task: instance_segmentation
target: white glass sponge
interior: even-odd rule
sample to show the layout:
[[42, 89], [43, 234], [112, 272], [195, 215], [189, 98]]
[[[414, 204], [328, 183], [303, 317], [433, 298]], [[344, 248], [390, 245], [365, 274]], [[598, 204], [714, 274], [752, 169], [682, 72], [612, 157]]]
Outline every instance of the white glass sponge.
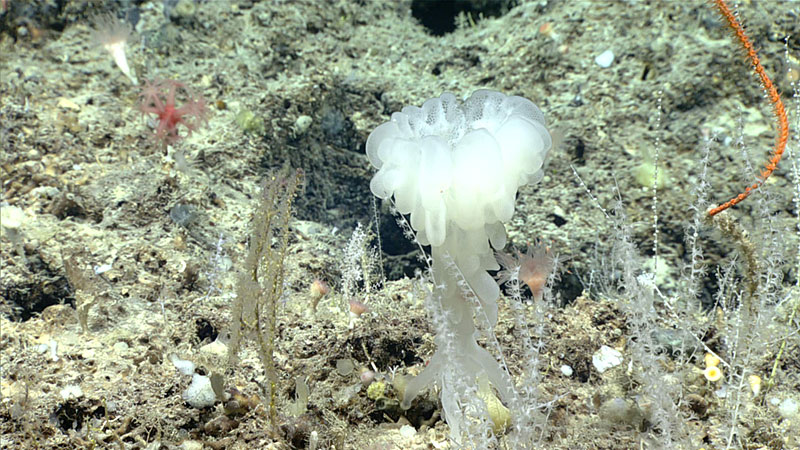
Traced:
[[516, 192], [521, 185], [538, 182], [543, 176], [542, 167], [546, 156], [552, 146], [552, 139], [545, 125], [544, 116], [537, 106], [527, 99], [489, 90], [477, 90], [461, 104], [452, 93], [444, 93], [440, 97], [427, 100], [421, 107], [407, 106], [391, 115], [391, 120], [377, 127], [369, 136], [366, 146], [367, 157], [378, 171], [371, 180], [370, 187], [373, 194], [383, 199], [394, 196], [397, 209], [403, 214], [411, 213], [411, 223], [421, 244], [443, 245], [450, 225], [465, 231], [484, 229], [488, 225], [506, 222], [513, 215]]

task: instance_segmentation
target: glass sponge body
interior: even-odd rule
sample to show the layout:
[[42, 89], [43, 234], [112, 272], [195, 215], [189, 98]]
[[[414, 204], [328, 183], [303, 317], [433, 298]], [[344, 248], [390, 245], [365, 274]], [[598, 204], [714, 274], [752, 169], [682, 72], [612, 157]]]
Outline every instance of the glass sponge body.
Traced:
[[542, 176], [542, 165], [553, 143], [542, 113], [530, 100], [489, 90], [478, 90], [462, 103], [452, 93], [444, 93], [440, 97], [427, 100], [421, 107], [408, 106], [393, 114], [390, 121], [379, 126], [369, 136], [366, 147], [369, 160], [378, 171], [369, 184], [373, 194], [384, 199], [394, 196], [397, 209], [403, 214], [411, 214], [411, 222], [421, 243], [439, 246], [444, 243], [450, 225], [465, 231], [480, 230], [489, 225], [508, 221], [513, 214], [515, 195], [521, 185], [539, 181]]

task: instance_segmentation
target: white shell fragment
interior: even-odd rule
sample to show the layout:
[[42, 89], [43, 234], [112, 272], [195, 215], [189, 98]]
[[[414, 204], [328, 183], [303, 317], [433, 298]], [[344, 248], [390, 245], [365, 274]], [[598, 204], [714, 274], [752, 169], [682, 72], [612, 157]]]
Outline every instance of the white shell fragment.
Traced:
[[617, 350], [604, 345], [592, 355], [592, 363], [599, 373], [603, 373], [607, 370], [620, 365], [623, 361], [622, 353]]
[[603, 68], [607, 68], [611, 66], [615, 58], [613, 51], [609, 49], [603, 52], [595, 58], [595, 63], [599, 65], [599, 66]]
[[68, 385], [61, 389], [59, 393], [63, 400], [67, 401], [80, 398], [84, 395], [79, 385]]

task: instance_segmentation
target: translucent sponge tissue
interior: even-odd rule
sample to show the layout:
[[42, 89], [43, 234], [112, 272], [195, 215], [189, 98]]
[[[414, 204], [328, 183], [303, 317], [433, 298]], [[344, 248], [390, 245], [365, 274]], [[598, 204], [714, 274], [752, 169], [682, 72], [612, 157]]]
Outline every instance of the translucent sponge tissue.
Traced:
[[552, 143], [542, 112], [530, 100], [517, 96], [507, 96], [497, 91], [477, 90], [461, 104], [451, 92], [429, 100], [420, 107], [408, 106], [392, 114], [390, 121], [379, 126], [368, 137], [366, 149], [369, 161], [379, 170], [369, 184], [373, 194], [384, 199], [394, 195], [397, 209], [403, 214], [411, 213], [411, 223], [421, 244], [443, 245], [449, 224], [466, 231], [482, 229], [488, 225], [509, 220], [513, 214], [515, 195], [521, 185], [538, 181], [543, 177], [542, 165]]

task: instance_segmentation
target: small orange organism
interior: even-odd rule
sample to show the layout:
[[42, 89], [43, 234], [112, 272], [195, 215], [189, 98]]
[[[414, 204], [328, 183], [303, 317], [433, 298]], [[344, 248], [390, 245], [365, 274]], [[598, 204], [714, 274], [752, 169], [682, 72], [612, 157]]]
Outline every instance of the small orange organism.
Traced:
[[524, 283], [529, 287], [535, 301], [540, 301], [543, 296], [544, 288], [548, 278], [555, 266], [556, 260], [549, 248], [540, 239], [536, 239], [533, 245], [528, 243], [526, 253], [516, 252], [516, 257], [500, 252], [496, 253], [497, 260], [504, 268], [498, 275], [501, 285], [515, 278]]

